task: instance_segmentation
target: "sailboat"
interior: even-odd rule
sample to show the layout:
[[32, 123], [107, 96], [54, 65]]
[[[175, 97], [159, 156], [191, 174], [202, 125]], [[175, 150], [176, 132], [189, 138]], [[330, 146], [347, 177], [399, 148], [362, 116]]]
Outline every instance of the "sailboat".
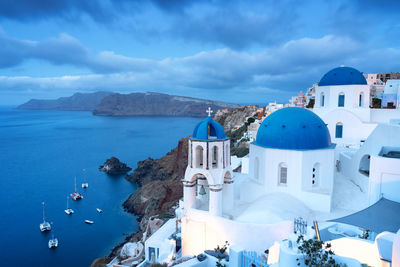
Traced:
[[44, 205], [45, 207], [45, 202], [42, 202], [43, 216], [43, 223], [40, 224], [40, 229], [42, 232], [49, 231], [51, 230], [51, 226], [50, 223], [45, 220], [45, 210]]
[[83, 169], [84, 174], [83, 177], [83, 181], [84, 181], [81, 186], [82, 186], [83, 190], [84, 189], [88, 188], [88, 181], [87, 183], [86, 178], [85, 171], [87, 170]]
[[78, 200], [83, 198], [82, 194], [78, 192], [77, 193], [76, 182], [76, 177], [75, 175], [74, 184], [74, 193], [70, 194], [71, 198], [74, 200]]
[[52, 234], [52, 238], [48, 241], [48, 245], [49, 249], [53, 248], [57, 248], [58, 246], [58, 239], [54, 237], [54, 234]]
[[69, 207], [69, 198], [67, 195], [67, 209], [65, 211], [66, 214], [69, 215], [73, 214], [74, 212], [75, 211], [70, 208]]
[[58, 247], [58, 239], [53, 236], [55, 235], [52, 235], [52, 238], [48, 241], [48, 245], [49, 249]]

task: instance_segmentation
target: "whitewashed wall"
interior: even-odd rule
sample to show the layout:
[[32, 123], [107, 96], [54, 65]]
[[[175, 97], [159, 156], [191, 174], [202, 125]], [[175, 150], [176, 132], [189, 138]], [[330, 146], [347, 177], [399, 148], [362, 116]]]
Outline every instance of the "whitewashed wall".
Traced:
[[190, 209], [182, 220], [182, 235], [183, 255], [197, 255], [207, 249], [213, 249], [224, 244], [226, 240], [231, 245], [239, 244], [248, 250], [262, 252], [272, 246], [274, 241], [286, 239], [293, 230], [293, 222], [285, 221], [275, 224], [264, 224], [242, 223], [224, 218], [210, 215], [208, 212], [194, 209]]

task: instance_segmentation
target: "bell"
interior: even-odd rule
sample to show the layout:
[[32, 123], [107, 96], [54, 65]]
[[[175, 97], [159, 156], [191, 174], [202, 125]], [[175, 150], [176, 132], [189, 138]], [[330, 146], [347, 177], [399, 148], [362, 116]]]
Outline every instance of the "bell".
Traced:
[[199, 195], [203, 195], [202, 196], [206, 194], [206, 192], [204, 186], [205, 185], [202, 185], [199, 192]]

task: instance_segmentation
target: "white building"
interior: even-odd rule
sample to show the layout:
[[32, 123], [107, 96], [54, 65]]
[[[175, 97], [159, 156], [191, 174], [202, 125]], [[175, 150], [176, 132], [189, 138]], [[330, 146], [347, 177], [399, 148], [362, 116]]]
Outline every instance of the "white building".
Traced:
[[331, 138], [333, 142], [339, 145], [358, 145], [367, 138], [379, 123], [389, 123], [392, 119], [396, 119], [400, 118], [400, 110], [374, 109], [370, 108], [370, 87], [365, 78], [358, 70], [348, 67], [338, 67], [330, 71], [323, 76], [316, 88], [316, 100], [313, 111], [325, 121], [331, 134]]
[[328, 212], [331, 208], [331, 197], [333, 185], [335, 145], [331, 143], [329, 131], [323, 121], [311, 111], [300, 108], [286, 108], [273, 113], [266, 118], [259, 128], [256, 141], [250, 145], [250, 176], [259, 185], [259, 189], [251, 194], [244, 193], [242, 197], [252, 201], [261, 195], [276, 192], [282, 192], [299, 198], [311, 209]]
[[[343, 226], [327, 221], [353, 213], [372, 205], [382, 198], [400, 203], [400, 109], [369, 109], [370, 88], [362, 74], [353, 68], [341, 67], [332, 70], [323, 76], [316, 89], [316, 105], [313, 111], [302, 108], [284, 108], [276, 111], [264, 119], [258, 130], [256, 141], [251, 143], [248, 164], [242, 168], [246, 173], [233, 173], [231, 168], [230, 141], [225, 135], [223, 127], [209, 116], [196, 126], [188, 146], [188, 164], [183, 181], [183, 200], [177, 220], [181, 222], [182, 256], [198, 255], [207, 249], [212, 250], [228, 241], [232, 248], [230, 266], [240, 266], [241, 251], [253, 251], [261, 255], [266, 249], [272, 250], [267, 263], [274, 263], [278, 266], [294, 266], [299, 255], [295, 243], [296, 237], [293, 233], [294, 219], [301, 217], [310, 225], [314, 221], [320, 221], [320, 230], [342, 236], [332, 241], [338, 261], [353, 266], [360, 266], [360, 262], [373, 266], [380, 266], [382, 259], [398, 261], [396, 249], [399, 245], [400, 233], [381, 233], [376, 239], [366, 240], [358, 236], [364, 232], [354, 226]], [[194, 259], [185, 265], [208, 266]], [[399, 222], [400, 214], [389, 214], [387, 220], [394, 219]], [[313, 232], [309, 226], [308, 234], [313, 236]], [[170, 255], [170, 250], [165, 249], [165, 255]]]

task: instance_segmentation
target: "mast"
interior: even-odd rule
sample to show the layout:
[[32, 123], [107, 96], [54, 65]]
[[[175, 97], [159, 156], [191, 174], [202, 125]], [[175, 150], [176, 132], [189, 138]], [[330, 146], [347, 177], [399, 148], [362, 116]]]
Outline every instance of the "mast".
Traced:
[[84, 167], [83, 172], [83, 182], [86, 183], [86, 178], [85, 171], [86, 171]]
[[67, 211], [69, 208], [69, 200], [68, 202], [69, 198], [67, 195]]
[[74, 178], [74, 192], [77, 192], [76, 183], [76, 175]]
[[44, 208], [45, 202], [42, 202], [43, 218], [43, 222], [45, 222], [45, 209]]

